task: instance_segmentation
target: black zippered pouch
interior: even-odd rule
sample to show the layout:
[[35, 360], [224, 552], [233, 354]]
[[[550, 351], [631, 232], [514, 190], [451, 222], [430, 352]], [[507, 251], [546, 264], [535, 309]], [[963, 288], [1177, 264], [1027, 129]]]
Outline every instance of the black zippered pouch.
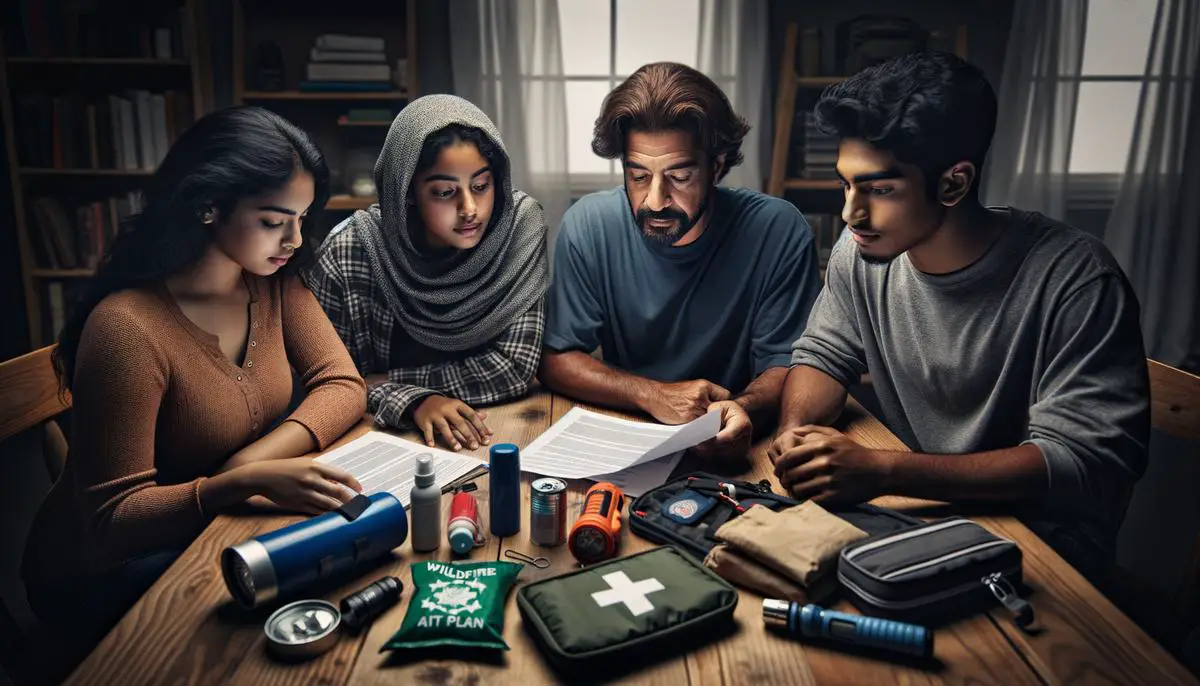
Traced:
[[[754, 504], [777, 511], [800, 504], [798, 500], [772, 493], [770, 482], [765, 479], [757, 483], [731, 479], [704, 472], [694, 472], [644, 493], [630, 504], [630, 527], [633, 533], [652, 542], [677, 546], [701, 561], [718, 542], [713, 534], [725, 523]], [[899, 531], [920, 524], [921, 520], [896, 511], [867, 504], [826, 509], [870, 535]]]
[[869, 537], [846, 546], [839, 555], [838, 579], [849, 600], [865, 613], [904, 620], [938, 623], [981, 611], [1000, 602], [1014, 614], [1014, 621], [1024, 629], [1033, 622], [1033, 608], [1015, 592], [1022, 580], [1022, 552], [1014, 541], [995, 535], [969, 519], [952, 517], [894, 532]]

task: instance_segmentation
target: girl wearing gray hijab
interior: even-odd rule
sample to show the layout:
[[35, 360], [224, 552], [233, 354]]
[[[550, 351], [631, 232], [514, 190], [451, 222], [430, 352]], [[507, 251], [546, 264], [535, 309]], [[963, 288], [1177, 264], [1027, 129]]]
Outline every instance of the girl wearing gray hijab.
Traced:
[[393, 121], [373, 173], [380, 201], [335, 227], [318, 251], [317, 262], [305, 277], [368, 383], [368, 408], [380, 425], [418, 429], [431, 447], [439, 437], [450, 449], [475, 448], [488, 443], [492, 433], [479, 406], [508, 400], [526, 394], [539, 364], [544, 326], [543, 297], [547, 289], [546, 222], [541, 206], [530, 196], [512, 188], [508, 156], [494, 123], [472, 103], [451, 95], [429, 95], [410, 102]]

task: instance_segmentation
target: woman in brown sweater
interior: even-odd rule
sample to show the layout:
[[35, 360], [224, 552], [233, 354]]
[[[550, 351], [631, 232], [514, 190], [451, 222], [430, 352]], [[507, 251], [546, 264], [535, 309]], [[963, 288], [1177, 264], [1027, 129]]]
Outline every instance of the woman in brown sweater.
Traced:
[[[31, 606], [46, 624], [68, 626], [72, 639], [96, 641], [217, 514], [259, 495], [286, 509], [314, 513], [337, 507], [362, 487], [347, 473], [300, 456], [327, 447], [364, 415], [365, 384], [319, 304], [293, 273], [313, 255], [302, 226], [328, 199], [328, 170], [319, 151], [304, 133], [273, 113], [257, 108], [234, 108], [207, 115], [181, 136], [162, 162], [146, 192], [144, 210], [117, 240], [61, 333], [55, 364], [73, 396], [71, 451], [64, 471], [41, 507], [28, 540], [22, 569]], [[285, 417], [293, 392], [293, 368], [304, 390], [304, 400]]]

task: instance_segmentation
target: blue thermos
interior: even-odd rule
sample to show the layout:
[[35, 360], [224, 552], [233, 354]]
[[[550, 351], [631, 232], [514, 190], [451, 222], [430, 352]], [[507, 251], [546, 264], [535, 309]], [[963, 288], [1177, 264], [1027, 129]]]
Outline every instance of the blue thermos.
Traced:
[[512, 444], [497, 444], [490, 448], [489, 467], [489, 518], [491, 535], [500, 537], [515, 536], [520, 530], [521, 499], [520, 492], [520, 459], [518, 446]]
[[788, 600], [763, 599], [763, 617], [767, 625], [785, 628], [790, 632], [809, 638], [820, 638], [843, 643], [890, 651], [928, 659], [933, 653], [933, 632], [924, 626], [873, 617], [848, 614], [825, 609], [813, 604], [802, 605]]
[[221, 556], [222, 574], [231, 594], [244, 608], [251, 609], [306, 588], [314, 583], [383, 556], [404, 542], [408, 534], [408, 519], [403, 504], [391, 493], [383, 492], [368, 496], [359, 494], [337, 509], [223, 549]]

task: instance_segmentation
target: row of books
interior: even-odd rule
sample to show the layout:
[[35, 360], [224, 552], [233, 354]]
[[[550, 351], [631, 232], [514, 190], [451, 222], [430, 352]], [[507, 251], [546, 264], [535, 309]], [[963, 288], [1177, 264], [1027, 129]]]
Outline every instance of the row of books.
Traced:
[[127, 218], [142, 211], [141, 193], [131, 192], [124, 195], [94, 201], [71, 204], [59, 198], [40, 196], [32, 199], [29, 209], [31, 234], [38, 237], [34, 246], [39, 265], [53, 269], [96, 268]]
[[192, 95], [186, 91], [169, 91], [160, 94], [139, 90], [90, 98], [77, 93], [56, 97], [39, 94], [21, 95], [16, 102], [16, 124], [19, 135], [18, 153], [23, 166], [60, 169], [87, 169], [154, 170], [177, 136], [193, 122]]
[[828, 262], [832, 248], [839, 238], [845, 226], [841, 219], [840, 215], [824, 213], [809, 213], [805, 212], [804, 216], [813, 233], [820, 263], [823, 266]]
[[79, 291], [85, 282], [77, 279], [57, 280], [46, 282], [46, 296], [43, 300], [42, 315], [43, 325], [43, 331], [48, 332], [51, 339], [57, 340], [65, 323], [65, 319], [80, 295]]
[[159, 13], [154, 19], [144, 21], [130, 20], [138, 8], [127, 4], [92, 0], [16, 0], [15, 22], [6, 30], [5, 38], [11, 54], [38, 57], [133, 57], [163, 59], [188, 59], [188, 41], [184, 39], [186, 17], [182, 2]]
[[811, 111], [806, 111], [798, 118], [802, 123], [803, 145], [801, 151], [801, 156], [797, 164], [797, 175], [802, 178], [831, 180], [837, 179], [836, 168], [838, 145], [837, 136], [823, 133], [817, 128], [814, 115]]

